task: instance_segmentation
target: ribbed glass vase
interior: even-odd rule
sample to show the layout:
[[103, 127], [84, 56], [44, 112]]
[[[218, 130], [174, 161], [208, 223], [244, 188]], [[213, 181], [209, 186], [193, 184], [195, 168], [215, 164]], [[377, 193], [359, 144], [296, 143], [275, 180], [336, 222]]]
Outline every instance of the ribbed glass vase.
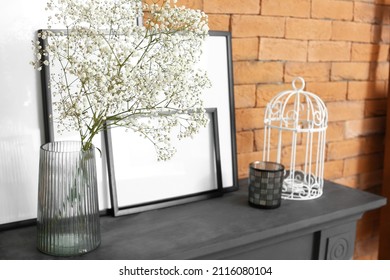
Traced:
[[101, 241], [97, 186], [95, 154], [94, 147], [87, 151], [81, 151], [81, 142], [64, 141], [62, 142], [53, 142], [42, 145], [40, 151], [39, 177], [38, 200], [37, 231], [37, 248], [44, 253], [57, 256], [71, 256], [83, 254], [91, 251], [98, 247]]

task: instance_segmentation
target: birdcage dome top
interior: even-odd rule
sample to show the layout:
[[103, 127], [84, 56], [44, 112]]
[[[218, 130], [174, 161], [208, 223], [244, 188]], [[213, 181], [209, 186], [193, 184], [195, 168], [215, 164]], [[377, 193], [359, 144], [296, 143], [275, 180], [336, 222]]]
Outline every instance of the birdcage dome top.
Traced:
[[319, 131], [327, 129], [328, 115], [327, 108], [322, 100], [315, 94], [304, 90], [305, 86], [305, 82], [303, 78], [299, 77], [293, 80], [292, 85], [292, 90], [283, 91], [279, 93], [268, 103], [265, 111], [264, 124], [269, 127], [286, 130], [290, 130], [299, 132], [312, 131]]

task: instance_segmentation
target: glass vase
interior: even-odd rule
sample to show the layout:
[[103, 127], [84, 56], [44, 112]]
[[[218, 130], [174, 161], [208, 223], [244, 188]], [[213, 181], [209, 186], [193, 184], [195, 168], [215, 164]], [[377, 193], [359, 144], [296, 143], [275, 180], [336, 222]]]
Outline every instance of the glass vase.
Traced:
[[82, 151], [80, 142], [65, 141], [61, 142], [53, 142], [42, 145], [40, 151], [39, 177], [38, 198], [37, 231], [37, 248], [42, 252], [50, 255], [61, 256], [71, 256], [83, 254], [91, 251], [99, 246], [101, 240], [96, 172], [95, 151], [94, 147], [87, 151]]

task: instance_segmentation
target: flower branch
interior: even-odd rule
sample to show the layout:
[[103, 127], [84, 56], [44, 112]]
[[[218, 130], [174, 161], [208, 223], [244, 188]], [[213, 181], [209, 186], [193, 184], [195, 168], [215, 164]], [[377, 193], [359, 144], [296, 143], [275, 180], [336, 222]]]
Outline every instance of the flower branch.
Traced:
[[[147, 5], [138, 0], [95, 0], [91, 1], [77, 0], [49, 0], [47, 9], [55, 12], [48, 22], [49, 27], [57, 25], [67, 26], [66, 32], [41, 31], [38, 36], [47, 43], [42, 46], [39, 42], [32, 42], [36, 53], [36, 60], [33, 64], [38, 69], [50, 66], [61, 71], [51, 75], [50, 87], [53, 97], [59, 132], [66, 130], [78, 131], [85, 150], [89, 148], [95, 135], [105, 129], [105, 123], [128, 128], [142, 135], [157, 147], [159, 160], [169, 159], [175, 151], [170, 145], [172, 131], [179, 131], [176, 137], [192, 136], [208, 122], [203, 109], [202, 92], [211, 85], [206, 72], [199, 68], [201, 47], [208, 34], [207, 16], [202, 12], [175, 6], [177, 1], [163, 0], [161, 6], [155, 4]], [[144, 24], [139, 27], [136, 22], [136, 18], [144, 17]], [[198, 113], [187, 113], [192, 110]]]

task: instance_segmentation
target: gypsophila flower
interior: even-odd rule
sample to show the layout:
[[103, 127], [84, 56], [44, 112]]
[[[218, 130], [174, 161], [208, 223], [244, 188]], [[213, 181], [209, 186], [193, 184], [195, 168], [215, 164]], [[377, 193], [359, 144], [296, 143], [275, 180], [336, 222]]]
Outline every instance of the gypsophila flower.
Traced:
[[[169, 159], [176, 150], [171, 145], [172, 132], [177, 131], [178, 138], [191, 137], [207, 124], [202, 97], [203, 90], [211, 85], [204, 70], [198, 68], [203, 43], [208, 34], [208, 26], [207, 15], [200, 11], [175, 6], [176, 1], [164, 0], [162, 4], [143, 4], [138, 0], [49, 0], [46, 9], [54, 12], [48, 20], [48, 27], [60, 25], [66, 27], [65, 31], [57, 31], [43, 30], [38, 33], [38, 41], [32, 43], [37, 57], [33, 64], [38, 71], [47, 66], [61, 70], [50, 75], [50, 89], [56, 101], [54, 105], [59, 131], [74, 130], [79, 131], [84, 150], [88, 149], [94, 136], [105, 128], [105, 124], [110, 127], [123, 126], [138, 133], [151, 141], [155, 145], [159, 160]], [[143, 24], [136, 23], [139, 18], [143, 18]]]

